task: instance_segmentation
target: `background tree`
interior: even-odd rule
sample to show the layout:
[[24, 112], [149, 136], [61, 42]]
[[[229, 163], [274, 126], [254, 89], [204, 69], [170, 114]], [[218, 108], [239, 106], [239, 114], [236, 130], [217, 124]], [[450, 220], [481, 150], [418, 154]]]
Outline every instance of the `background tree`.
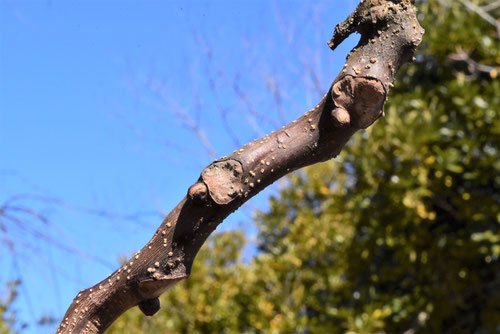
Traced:
[[[464, 3], [435, 0], [420, 4], [423, 27], [429, 27], [416, 61], [401, 74], [386, 106], [386, 116], [375, 126], [355, 136], [337, 160], [314, 166], [290, 176], [279, 194], [270, 200], [271, 210], [258, 214], [260, 253], [249, 262], [241, 261], [243, 233], [233, 232], [216, 235], [204, 248], [195, 262], [191, 277], [162, 296], [162, 310], [154, 318], [146, 318], [136, 310], [128, 311], [109, 331], [119, 333], [154, 332], [205, 333], [276, 332], [401, 333], [497, 333], [500, 304], [499, 177], [498, 149], [499, 137], [500, 84], [498, 78], [500, 51], [497, 27], [480, 14], [465, 10]], [[499, 13], [493, 2], [478, 1], [473, 5], [497, 18]]]

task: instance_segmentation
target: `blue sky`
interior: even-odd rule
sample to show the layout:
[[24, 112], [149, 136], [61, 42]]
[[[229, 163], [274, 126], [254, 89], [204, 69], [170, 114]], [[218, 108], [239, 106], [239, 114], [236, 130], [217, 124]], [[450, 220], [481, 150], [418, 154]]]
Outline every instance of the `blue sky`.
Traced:
[[[242, 144], [285, 124], [315, 105], [338, 72], [353, 39], [333, 53], [326, 46], [335, 25], [346, 17], [356, 4], [354, 0], [317, 1], [32, 1], [2, 1], [0, 5], [0, 204], [23, 210], [9, 212], [15, 219], [0, 221], [2, 243], [0, 247], [0, 291], [5, 291], [5, 282], [15, 279], [23, 280], [14, 307], [20, 319], [29, 324], [26, 333], [53, 332], [53, 327], [37, 327], [34, 323], [43, 316], [60, 318], [77, 291], [99, 281], [115, 269], [119, 257], [141, 248], [153, 234], [161, 219], [184, 195], [188, 187], [197, 179], [202, 168], [215, 158], [231, 152]], [[256, 198], [220, 226], [218, 230], [244, 228], [252, 241], [256, 231], [250, 219], [254, 208], [264, 209], [271, 189]], [[26, 212], [27, 208], [43, 216], [46, 222]], [[253, 254], [251, 243], [245, 254]]]

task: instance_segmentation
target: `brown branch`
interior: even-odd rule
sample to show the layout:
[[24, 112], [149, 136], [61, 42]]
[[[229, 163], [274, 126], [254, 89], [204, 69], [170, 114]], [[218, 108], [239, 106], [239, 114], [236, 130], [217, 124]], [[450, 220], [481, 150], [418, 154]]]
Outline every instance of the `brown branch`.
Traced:
[[107, 278], [94, 286], [79, 293], [67, 311], [58, 329], [57, 333], [102, 333], [126, 310], [137, 305], [146, 315], [153, 315], [159, 308], [158, 297], [167, 289], [179, 281], [188, 277], [195, 257], [205, 240], [225, 218], [253, 196], [278, 179], [292, 171], [337, 156], [347, 141], [356, 131], [368, 127], [383, 114], [383, 106], [397, 70], [413, 56], [413, 52], [420, 42], [423, 31], [418, 22], [411, 0], [362, 0], [354, 12], [347, 20], [336, 27], [330, 46], [333, 48], [354, 31], [361, 33], [360, 43], [350, 53], [344, 68], [334, 81], [330, 89], [317, 106], [298, 119], [278, 130], [242, 147], [229, 156], [215, 161], [203, 170], [197, 182], [189, 188], [187, 196], [169, 213], [151, 240], [124, 265]]
[[[481, 64], [472, 59], [466, 51], [462, 50], [460, 46], [457, 46], [456, 53], [450, 54], [448, 57], [448, 61], [452, 63], [464, 63], [467, 67], [469, 74], [470, 75], [466, 76], [469, 80], [474, 80], [480, 76], [480, 75], [485, 74], [492, 78], [496, 77], [500, 71], [500, 67], [496, 66]], [[454, 75], [460, 72], [454, 69]]]

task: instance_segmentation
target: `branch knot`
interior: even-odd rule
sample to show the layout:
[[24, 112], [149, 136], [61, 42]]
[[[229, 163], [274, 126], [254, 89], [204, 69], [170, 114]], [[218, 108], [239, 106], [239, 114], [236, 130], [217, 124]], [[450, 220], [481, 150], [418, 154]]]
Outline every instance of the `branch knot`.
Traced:
[[333, 84], [331, 91], [333, 100], [336, 108], [332, 109], [332, 116], [335, 127], [341, 127], [349, 124], [354, 127], [364, 129], [368, 127], [383, 114], [383, 107], [386, 97], [386, 92], [383, 83], [374, 78], [356, 77], [347, 75]]

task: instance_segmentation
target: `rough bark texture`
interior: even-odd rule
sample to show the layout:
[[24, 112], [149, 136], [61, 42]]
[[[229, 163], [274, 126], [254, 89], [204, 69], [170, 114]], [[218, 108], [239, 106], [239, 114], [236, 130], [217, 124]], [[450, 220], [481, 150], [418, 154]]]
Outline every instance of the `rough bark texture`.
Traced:
[[123, 312], [137, 305], [147, 315], [152, 315], [159, 310], [158, 296], [177, 282], [188, 277], [196, 254], [211, 232], [229, 215], [246, 201], [279, 178], [299, 168], [336, 157], [350, 137], [358, 130], [366, 128], [383, 115], [383, 106], [396, 73], [401, 66], [412, 58], [424, 32], [417, 20], [412, 0], [362, 0], [355, 11], [343, 22], [336, 26], [334, 36], [328, 44], [334, 50], [350, 33], [359, 32], [361, 36], [360, 42], [349, 54], [344, 68], [334, 81], [330, 89], [317, 106], [286, 126], [246, 145], [229, 156], [216, 160], [202, 171], [199, 179], [190, 187], [186, 196], [168, 215], [147, 245], [139, 251], [124, 265], [107, 278], [94, 286], [79, 293], [67, 311], [56, 333], [103, 333]]

